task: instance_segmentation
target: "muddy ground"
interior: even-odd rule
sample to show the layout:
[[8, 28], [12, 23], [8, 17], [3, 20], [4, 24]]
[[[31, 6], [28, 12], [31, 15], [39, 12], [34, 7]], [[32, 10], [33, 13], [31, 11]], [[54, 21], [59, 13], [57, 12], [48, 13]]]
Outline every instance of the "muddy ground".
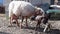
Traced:
[[[0, 34], [60, 34], [60, 20], [52, 21], [54, 20], [51, 21], [50, 19], [49, 22], [52, 26], [50, 31], [43, 32], [44, 27], [43, 29], [43, 27], [39, 28], [35, 31], [34, 28], [35, 30], [36, 22], [34, 21], [29, 21], [28, 19], [28, 23], [29, 27], [28, 28], [26, 27], [24, 22], [26, 21], [23, 22], [23, 28], [21, 30], [20, 27], [17, 27], [16, 24], [12, 24], [14, 25], [11, 27], [7, 27], [11, 24], [9, 24], [9, 20], [6, 19], [5, 14], [0, 14]], [[19, 21], [19, 23], [20, 23], [20, 22]], [[42, 23], [42, 25], [43, 25], [43, 24]]]

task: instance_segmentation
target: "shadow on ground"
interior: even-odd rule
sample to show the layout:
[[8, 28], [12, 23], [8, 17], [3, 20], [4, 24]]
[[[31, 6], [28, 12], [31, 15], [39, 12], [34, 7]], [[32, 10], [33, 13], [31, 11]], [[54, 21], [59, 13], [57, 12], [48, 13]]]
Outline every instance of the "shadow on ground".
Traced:
[[1, 32], [0, 33], [1, 34], [9, 34], [11, 33]]
[[55, 34], [60, 34], [60, 30], [58, 29], [52, 29], [48, 32], [46, 33]]
[[[60, 34], [60, 30], [58, 29], [52, 29], [49, 31], [44, 32], [43, 33], [44, 28], [37, 28], [37, 30], [35, 30], [35, 27], [22, 27], [22, 29], [29, 29], [34, 30], [39, 32], [43, 32], [41, 33], [39, 34]], [[35, 33], [37, 34], [37, 32]]]

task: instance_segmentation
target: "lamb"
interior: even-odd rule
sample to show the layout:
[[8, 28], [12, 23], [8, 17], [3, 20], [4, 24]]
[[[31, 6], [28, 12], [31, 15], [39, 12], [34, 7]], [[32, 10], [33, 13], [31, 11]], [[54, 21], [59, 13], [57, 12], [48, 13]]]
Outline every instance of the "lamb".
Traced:
[[44, 33], [47, 29], [49, 31], [51, 27], [50, 23], [48, 23], [48, 18], [49, 20], [51, 16], [50, 12], [49, 14], [45, 14], [44, 10], [41, 9], [42, 13], [43, 11], [42, 15], [33, 16], [29, 19], [37, 21], [37, 24], [35, 30], [37, 30], [37, 26], [41, 27], [40, 26], [41, 22], [45, 24], [45, 27], [43, 31]]
[[34, 16], [34, 15], [30, 18], [31, 20], [36, 21], [37, 21], [37, 24], [35, 29], [36, 31], [38, 25], [40, 28], [40, 25], [42, 20], [45, 16], [44, 17], [45, 13], [44, 10], [40, 8], [37, 8], [41, 10], [42, 14], [41, 16], [41, 14], [37, 15]]
[[[28, 18], [33, 15], [35, 15], [42, 14], [41, 9], [39, 9], [32, 5], [31, 3], [23, 1], [12, 1], [9, 5], [9, 15], [11, 26], [12, 24], [11, 20], [12, 22], [14, 19], [18, 27], [19, 25], [18, 20], [16, 20], [20, 17], [22, 17], [22, 21], [23, 22], [23, 19], [26, 18], [26, 26], [28, 26], [27, 23], [27, 18]], [[21, 24], [23, 23], [21, 23], [20, 22], [20, 28], [22, 25]]]

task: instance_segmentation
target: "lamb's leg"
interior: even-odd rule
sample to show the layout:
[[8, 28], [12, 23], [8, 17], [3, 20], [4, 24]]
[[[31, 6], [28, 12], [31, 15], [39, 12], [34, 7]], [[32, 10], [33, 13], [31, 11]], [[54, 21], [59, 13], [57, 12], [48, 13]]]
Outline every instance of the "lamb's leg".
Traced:
[[39, 29], [40, 27], [41, 22], [43, 18], [42, 16], [38, 22], [39, 24]]
[[35, 30], [37, 30], [38, 26], [40, 29], [41, 20], [38, 20], [37, 23]]
[[35, 30], [37, 30], [37, 27], [39, 23], [38, 22], [37, 20], [37, 26], [36, 24]]
[[38, 21], [38, 27], [40, 28], [41, 21], [42, 20]]
[[26, 25], [28, 28], [27, 19], [27, 15], [26, 18]]

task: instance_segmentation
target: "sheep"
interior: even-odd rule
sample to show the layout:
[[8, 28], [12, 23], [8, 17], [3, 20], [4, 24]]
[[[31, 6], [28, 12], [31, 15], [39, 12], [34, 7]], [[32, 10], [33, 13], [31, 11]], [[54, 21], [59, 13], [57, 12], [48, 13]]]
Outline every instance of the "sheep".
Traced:
[[[26, 18], [26, 26], [28, 26], [27, 23], [27, 18], [31, 17], [33, 15], [43, 14], [42, 13], [40, 10], [42, 10], [35, 7], [35, 6], [28, 2], [22, 1], [12, 1], [9, 5], [9, 15], [11, 26], [12, 24], [11, 19], [12, 21], [15, 20], [17, 25], [19, 26], [17, 18], [18, 19], [20, 17], [22, 17], [22, 21], [23, 22], [23, 19]], [[21, 24], [23, 23], [21, 23], [20, 22], [20, 28], [22, 25]]]

